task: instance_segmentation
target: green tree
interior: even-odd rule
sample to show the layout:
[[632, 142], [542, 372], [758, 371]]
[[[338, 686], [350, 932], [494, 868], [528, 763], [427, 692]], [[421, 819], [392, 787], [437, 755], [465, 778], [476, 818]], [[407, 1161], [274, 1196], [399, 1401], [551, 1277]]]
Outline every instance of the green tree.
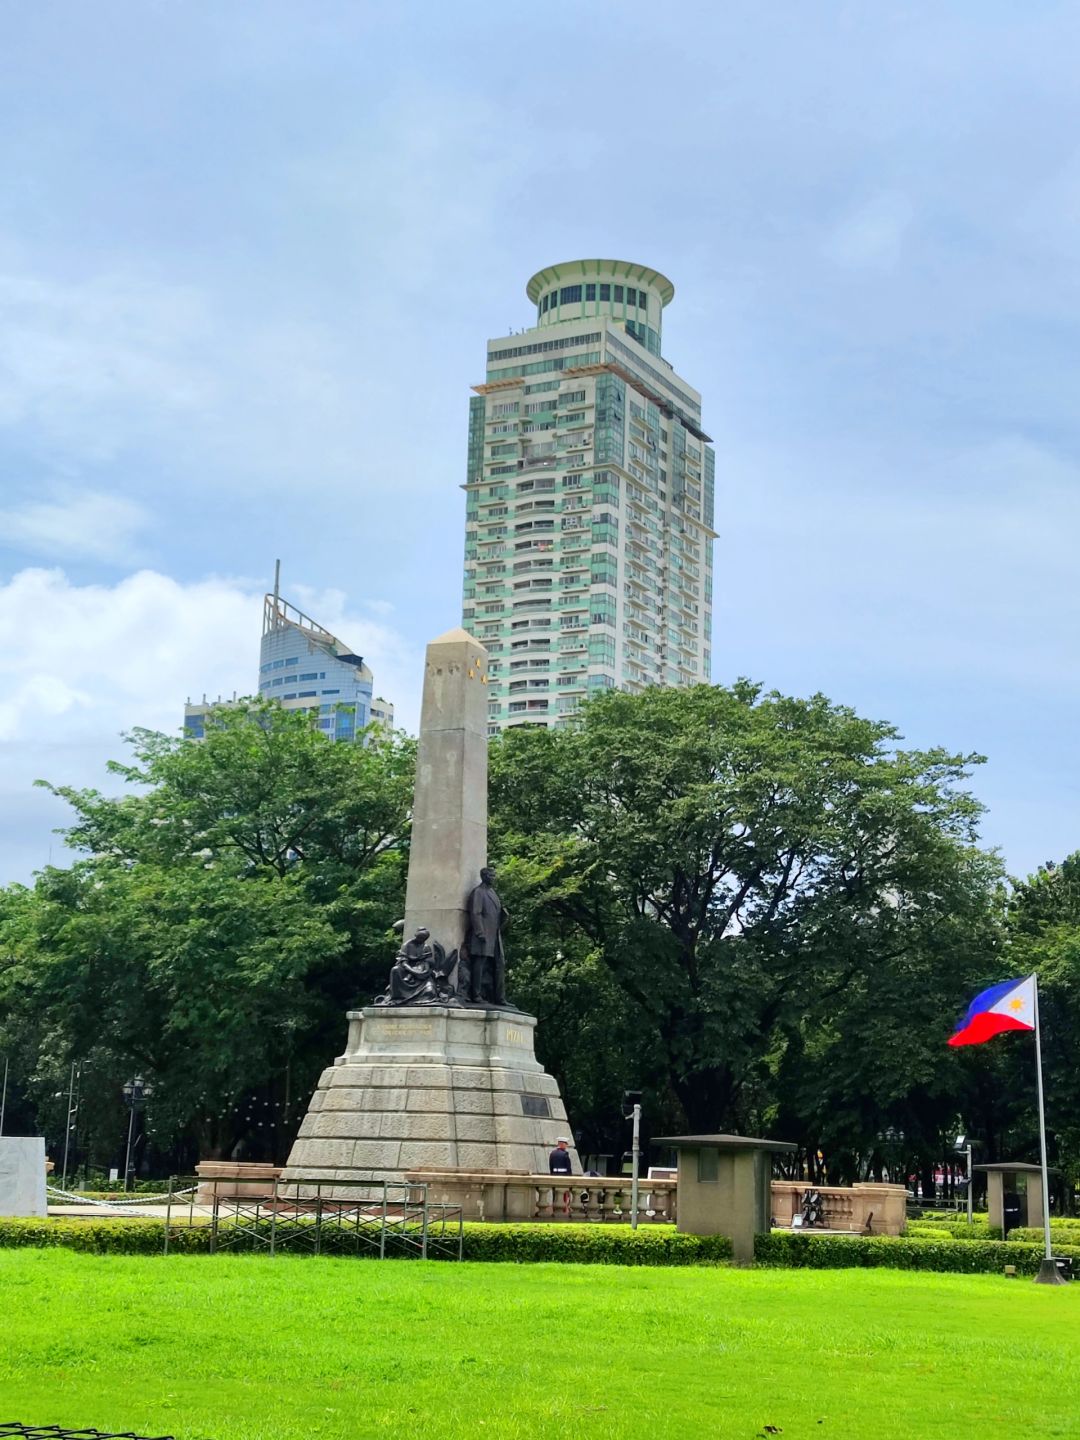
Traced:
[[[546, 917], [545, 943], [603, 965], [632, 1013], [624, 1022], [637, 1037], [637, 1055], [660, 1104], [674, 1096], [692, 1130], [775, 1125], [780, 1109], [808, 1143], [835, 1121], [834, 1145], [864, 1153], [901, 1102], [923, 1086], [932, 1112], [954, 1103], [944, 1040], [973, 975], [993, 962], [999, 867], [975, 846], [980, 807], [963, 786], [977, 757], [900, 750], [896, 731], [819, 697], [790, 699], [742, 681], [735, 686], [603, 695], [585, 707], [580, 724], [562, 731], [511, 730], [492, 749], [493, 842], [509, 865], [516, 903]], [[833, 1112], [846, 1091], [846, 1117]]]
[[[1025, 880], [1014, 883], [1008, 909], [1005, 975], [1020, 977], [1035, 972], [1038, 976], [1048, 1140], [1051, 1158], [1064, 1172], [1070, 1193], [1080, 1181], [1080, 851], [1056, 865], [1049, 862]], [[996, 1043], [994, 1056], [988, 1057], [991, 1103], [985, 1120], [995, 1155], [1007, 1159], [1034, 1157], [1037, 1153], [1036, 1095], [1033, 1044], [1027, 1035]]]
[[137, 1071], [153, 1083], [152, 1120], [162, 1143], [188, 1134], [202, 1155], [228, 1150], [239, 1140], [267, 1151], [268, 1120], [246, 1118], [253, 1105], [277, 1118], [276, 1149], [286, 1143], [298, 1096], [341, 1044], [342, 1011], [385, 984], [388, 927], [401, 912], [414, 747], [405, 739], [375, 731], [366, 745], [330, 743], [304, 717], [263, 702], [215, 712], [205, 740], [197, 743], [139, 730], [130, 737], [133, 759], [109, 767], [131, 787], [121, 796], [51, 786], [76, 812], [66, 840], [85, 856], [67, 870], [47, 869], [30, 890], [14, 887], [0, 903], [0, 1036], [47, 1111], [71, 1059], [79, 1058], [87, 1075], [85, 1124], [114, 1135], [121, 1082]]

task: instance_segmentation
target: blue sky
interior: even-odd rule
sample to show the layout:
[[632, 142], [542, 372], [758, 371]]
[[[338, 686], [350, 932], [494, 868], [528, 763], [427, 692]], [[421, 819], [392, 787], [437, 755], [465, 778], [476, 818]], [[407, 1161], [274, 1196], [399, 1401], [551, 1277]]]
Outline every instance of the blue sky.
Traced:
[[296, 3], [60, 1], [0, 7], [5, 74], [0, 119], [0, 883], [57, 858], [62, 808], [31, 780], [97, 784], [124, 728], [178, 726], [186, 694], [248, 692], [256, 680], [260, 596], [282, 556], [285, 591], [370, 657], [379, 687], [414, 726], [424, 641], [459, 621], [467, 397], [483, 373], [485, 339], [531, 323], [523, 286], [534, 270], [569, 257], [610, 255], [656, 266], [676, 283], [664, 331], [666, 357], [700, 390], [717, 453], [714, 679], [748, 675], [794, 694], [817, 690], [898, 725], [910, 743], [986, 753], [974, 787], [989, 807], [983, 833], [1018, 873], [1080, 846], [1078, 813], [1080, 251], [1080, 11], [1068, 4], [782, 3], [549, 5]]

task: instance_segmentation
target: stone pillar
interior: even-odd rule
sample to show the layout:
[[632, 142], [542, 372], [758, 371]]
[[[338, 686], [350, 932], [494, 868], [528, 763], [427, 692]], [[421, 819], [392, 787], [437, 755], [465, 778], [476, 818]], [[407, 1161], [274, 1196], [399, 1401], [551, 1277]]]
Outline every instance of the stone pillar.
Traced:
[[653, 1145], [675, 1147], [678, 1153], [678, 1231], [702, 1235], [724, 1234], [731, 1239], [736, 1263], [753, 1262], [755, 1234], [770, 1232], [772, 1155], [796, 1151], [793, 1143], [729, 1135], [655, 1137]]
[[42, 1137], [0, 1137], [0, 1217], [45, 1217], [47, 1213], [45, 1141]]
[[487, 860], [487, 744], [488, 658], [486, 650], [460, 627], [441, 636], [427, 646], [405, 912], [405, 939], [423, 925], [449, 953], [462, 945], [465, 925], [464, 903]]

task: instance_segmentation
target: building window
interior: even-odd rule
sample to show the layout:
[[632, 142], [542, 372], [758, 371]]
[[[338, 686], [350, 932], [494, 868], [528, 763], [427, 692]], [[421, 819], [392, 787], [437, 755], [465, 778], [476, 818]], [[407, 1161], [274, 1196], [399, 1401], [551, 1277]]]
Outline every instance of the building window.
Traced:
[[582, 299], [582, 285], [574, 285], [572, 286], [562, 287], [560, 293], [560, 305], [565, 303], [568, 304], [580, 302]]
[[542, 314], [547, 312], [549, 307], [549, 296], [545, 295], [542, 300], [541, 305], [541, 312]]
[[624, 298], [624, 287], [620, 285], [615, 285], [613, 297], [615, 303], [622, 303]]
[[626, 291], [626, 302], [628, 305], [636, 307], [637, 303], [637, 289], [628, 287]]
[[323, 688], [322, 695], [335, 695], [340, 694], [340, 689]]
[[601, 302], [610, 301], [611, 297], [611, 284], [601, 284], [599, 287], [599, 298]]
[[299, 657], [295, 657], [291, 658], [288, 658], [284, 661], [286, 666], [293, 666], [298, 665], [299, 661]]
[[595, 283], [585, 285], [585, 297], [587, 301], [596, 301], [597, 287]]

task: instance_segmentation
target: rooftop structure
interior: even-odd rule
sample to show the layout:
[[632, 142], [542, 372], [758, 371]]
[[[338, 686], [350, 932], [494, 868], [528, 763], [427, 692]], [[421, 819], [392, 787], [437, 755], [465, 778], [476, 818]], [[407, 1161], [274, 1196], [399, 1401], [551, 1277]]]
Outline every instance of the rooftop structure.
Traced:
[[[264, 598], [258, 693], [263, 698], [278, 701], [285, 709], [310, 711], [317, 727], [333, 740], [353, 740], [372, 721], [392, 727], [394, 718], [393, 706], [373, 693], [373, 674], [361, 655], [310, 616], [281, 597], [276, 576], [275, 589]], [[213, 705], [204, 702], [185, 705], [185, 729], [190, 738], [203, 738], [207, 712]]]

